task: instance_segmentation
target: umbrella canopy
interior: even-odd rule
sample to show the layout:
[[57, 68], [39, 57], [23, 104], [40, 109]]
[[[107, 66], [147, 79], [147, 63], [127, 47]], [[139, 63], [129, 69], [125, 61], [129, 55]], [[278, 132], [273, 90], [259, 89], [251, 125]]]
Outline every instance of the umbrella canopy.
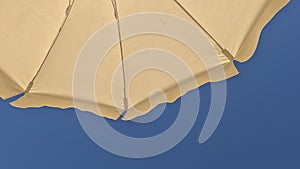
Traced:
[[[94, 101], [82, 96], [74, 99], [81, 100], [87, 104], [76, 108], [93, 112], [98, 115], [113, 119], [120, 117], [120, 112], [127, 111], [124, 119], [131, 119], [144, 114], [160, 103], [174, 101], [185, 93], [208, 82], [220, 81], [239, 74], [232, 61], [245, 62], [252, 56], [257, 45], [260, 33], [269, 20], [284, 6], [288, 3], [288, 0], [205, 0], [132, 0], [125, 1], [119, 0], [77, 0], [73, 1], [35, 0], [26, 0], [22, 1], [16, 0], [6, 1], [0, 0], [0, 18], [1, 22], [0, 37], [0, 97], [5, 99], [22, 93], [26, 94], [11, 104], [21, 108], [46, 106], [64, 108], [74, 107], [73, 83], [74, 71], [78, 56], [86, 42], [99, 29], [114, 21], [116, 29], [103, 38], [119, 39], [127, 32], [139, 26], [139, 23], [128, 25], [120, 20], [120, 18], [140, 13], [160, 12], [181, 18], [189, 22], [206, 35], [218, 56], [225, 73], [224, 77], [209, 79], [206, 67], [193, 51], [178, 41], [161, 35], [148, 34], [136, 36], [121, 40], [119, 44], [113, 46], [102, 61], [95, 79], [95, 93], [96, 101], [99, 106], [100, 112], [90, 108], [89, 104]], [[141, 72], [130, 82], [125, 79], [130, 79], [131, 65], [124, 64], [124, 60], [137, 51], [149, 48], [158, 48], [170, 51], [180, 58], [189, 68], [197, 83], [188, 85], [180, 92], [176, 81], [165, 74], [155, 70], [149, 70]], [[149, 95], [154, 89], [159, 89], [165, 93], [164, 99], [158, 94], [150, 104]], [[148, 57], [155, 57], [159, 63], [161, 59], [153, 52]], [[115, 72], [121, 64], [124, 71]], [[113, 90], [116, 95], [112, 94], [112, 83], [116, 83]], [[189, 77], [178, 79], [185, 82]], [[99, 49], [107, 44], [98, 44]], [[136, 60], [136, 64], [140, 65], [141, 61]], [[208, 67], [212, 69], [216, 67]]]

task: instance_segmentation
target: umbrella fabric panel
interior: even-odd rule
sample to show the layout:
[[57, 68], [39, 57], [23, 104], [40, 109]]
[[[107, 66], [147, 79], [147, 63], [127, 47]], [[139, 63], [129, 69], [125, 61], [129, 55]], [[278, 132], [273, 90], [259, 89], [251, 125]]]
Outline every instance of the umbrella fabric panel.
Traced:
[[254, 54], [259, 38], [260, 34], [263, 28], [272, 17], [284, 6], [290, 1], [288, 0], [243, 0], [245, 1], [237, 0], [225, 0], [227, 1], [219, 0], [178, 0], [207, 30], [218, 42], [234, 56], [236, 60], [243, 62], [248, 60]]
[[[109, 23], [114, 21], [114, 14], [112, 5], [110, 1], [84, 0], [86, 1], [75, 1], [71, 11], [70, 15], [46, 61], [38, 75], [30, 92], [12, 104], [19, 107], [36, 107], [47, 106], [65, 108], [73, 107], [73, 93], [72, 88], [73, 76], [78, 55], [80, 54], [81, 49], [92, 35], [100, 28]], [[111, 84], [114, 72], [116, 68], [121, 62], [119, 48], [114, 48], [103, 61], [101, 68], [102, 69], [97, 71], [103, 76], [97, 78], [95, 83], [100, 85], [96, 87], [95, 91], [97, 91], [97, 102], [102, 113], [97, 115], [103, 116], [114, 119], [119, 117], [118, 107], [123, 106], [122, 83], [119, 83], [120, 95], [120, 100], [115, 101], [120, 104], [115, 104], [111, 95]], [[79, 109], [97, 113], [97, 110], [89, 108], [93, 101], [84, 95], [83, 95], [75, 99], [85, 102]], [[117, 26], [106, 38], [118, 39]], [[95, 44], [99, 49], [106, 44]], [[122, 76], [120, 75], [120, 81]]]
[[[147, 113], [153, 108], [159, 104], [174, 101], [187, 92], [200, 86], [208, 82], [213, 82], [220, 81], [233, 76], [237, 75], [238, 72], [232, 62], [222, 55], [219, 55], [216, 61], [212, 60], [209, 65], [204, 65], [203, 61], [189, 48], [175, 39], [170, 38], [158, 35], [143, 35], [128, 39], [123, 42], [125, 48], [126, 58], [128, 57], [129, 61], [125, 62], [126, 74], [126, 80], [128, 88], [128, 93], [129, 109], [125, 115], [124, 119], [131, 119]], [[213, 71], [212, 70], [217, 68], [225, 73], [219, 77], [209, 77], [207, 70]], [[160, 90], [165, 94], [155, 93], [156, 90]], [[187, 73], [183, 72], [185, 68], [189, 69]], [[154, 62], [153, 64], [145, 63], [146, 62]], [[148, 49], [157, 49], [155, 50], [147, 50]], [[148, 67], [142, 65], [150, 65]], [[192, 83], [194, 79], [196, 83]], [[169, 56], [174, 54], [174, 57]], [[204, 57], [202, 58], [211, 56], [201, 56]], [[142, 53], [135, 53], [139, 51]]]
[[56, 35], [65, 15], [65, 10], [68, 3], [67, 1], [55, 1], [51, 0], [35, 1], [30, 1], [26, 0], [22, 1], [17, 0], [5, 1], [0, 1], [0, 8], [1, 6], [0, 15], [1, 24], [0, 31], [0, 76], [1, 80], [0, 85], [0, 97], [4, 98], [8, 98], [24, 92], [27, 86], [34, 76], [48, 51], [49, 47]]
[[[219, 58], [218, 60], [213, 62], [209, 67], [205, 67], [204, 64], [189, 46], [187, 46], [178, 40], [161, 35], [152, 35], [135, 36], [123, 41], [125, 57], [125, 59], [129, 58], [137, 52], [149, 49], [156, 49], [170, 52], [174, 55], [190, 69], [191, 74], [186, 76], [181, 72], [177, 72], [177, 78], [175, 79], [165, 71], [154, 69], [149, 69], [139, 72], [133, 79], [132, 77], [135, 73], [134, 68], [144, 64], [142, 62], [152, 62], [146, 58], [141, 60], [135, 59], [131, 62], [125, 62], [125, 67], [126, 73], [125, 77], [128, 89], [127, 93], [128, 97], [129, 109], [123, 119], [128, 120], [145, 114], [159, 104], [167, 102], [173, 102], [185, 93], [202, 85], [205, 83], [210, 82], [220, 81], [238, 74], [238, 72], [235, 67], [229, 59], [225, 57], [218, 45], [211, 40], [209, 41], [214, 47], [215, 51]], [[129, 1], [118, 1], [118, 10], [121, 17], [131, 16], [135, 14], [151, 12], [157, 12], [164, 13], [183, 19], [193, 25], [199, 31], [205, 34], [203, 30], [197, 24], [174, 0], [163, 1], [157, 0], [139, 1], [141, 0], [133, 0]], [[215, 79], [210, 79], [207, 73], [207, 69], [212, 69], [217, 67], [225, 68], [225, 76]], [[171, 72], [175, 72], [181, 65], [176, 65], [178, 63], [171, 59], [162, 67], [169, 67]], [[167, 57], [159, 52], [149, 51], [149, 57], [156, 58], [157, 62], [163, 62], [162, 57]], [[132, 29], [136, 28], [132, 25], [129, 26], [125, 23], [121, 22], [121, 30], [125, 36]], [[178, 30], [182, 32], [188, 36], [189, 33], [184, 30]], [[160, 89], [164, 94], [154, 92]], [[191, 82], [194, 77], [196, 83], [192, 84]], [[162, 17], [162, 25], [165, 23]], [[174, 27], [174, 29], [183, 29]], [[210, 57], [208, 56], [199, 56], [202, 57]], [[205, 36], [209, 39], [209, 35]], [[182, 88], [179, 88], [179, 83]]]

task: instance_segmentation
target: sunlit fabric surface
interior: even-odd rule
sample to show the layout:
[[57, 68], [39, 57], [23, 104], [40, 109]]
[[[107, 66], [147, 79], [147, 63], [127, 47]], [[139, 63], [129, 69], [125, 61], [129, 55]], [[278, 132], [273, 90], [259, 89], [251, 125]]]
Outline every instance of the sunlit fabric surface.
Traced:
[[[66, 15], [65, 11], [69, 4], [68, 0], [28, 0], [20, 1], [14, 0], [8, 1], [0, 0], [0, 18], [1, 22], [0, 35], [0, 97], [5, 99], [24, 92], [34, 78], [32, 89], [22, 97], [11, 104], [22, 108], [46, 106], [64, 108], [74, 107], [72, 89], [73, 76], [76, 60], [83, 46], [96, 31], [115, 20], [114, 9], [110, 0], [75, 0], [69, 15], [64, 25], [60, 31]], [[126, 1], [118, 0], [118, 10], [121, 17], [129, 16], [137, 13], [158, 12], [169, 14], [183, 19], [191, 23], [200, 31], [205, 32], [177, 3], [181, 4], [205, 29], [215, 40], [211, 40], [225, 73], [223, 78], [209, 79], [206, 68], [193, 51], [177, 40], [160, 35], [153, 35], [149, 34], [132, 37], [123, 41], [125, 59], [137, 51], [152, 48], [162, 49], [171, 52], [181, 59], [192, 70], [192, 75], [196, 80], [196, 85], [188, 85], [182, 92], [176, 86], [177, 82], [168, 75], [156, 70], [149, 70], [139, 73], [128, 86], [128, 110], [124, 118], [126, 120], [132, 119], [148, 112], [160, 103], [173, 102], [185, 93], [206, 83], [224, 80], [239, 74], [232, 61], [225, 56], [219, 45], [225, 49], [238, 61], [243, 62], [248, 60], [254, 53], [262, 30], [269, 20], [283, 7], [287, 4], [288, 0], [185, 0], [157, 0], [130, 0]], [[113, 97], [111, 91], [112, 80], [116, 69], [121, 63], [119, 45], [115, 45], [107, 54], [98, 70], [95, 81], [95, 90], [96, 100], [101, 112], [89, 108], [88, 104], [84, 106], [75, 108], [92, 112], [98, 115], [113, 119], [119, 118], [124, 109], [122, 78], [116, 87], [119, 97]], [[164, 91], [165, 97], [153, 97], [150, 104], [149, 96], [152, 91], [157, 89]], [[117, 28], [110, 38], [118, 38]], [[130, 69], [126, 69], [127, 73], [130, 74]], [[84, 100], [88, 103], [94, 100]]]

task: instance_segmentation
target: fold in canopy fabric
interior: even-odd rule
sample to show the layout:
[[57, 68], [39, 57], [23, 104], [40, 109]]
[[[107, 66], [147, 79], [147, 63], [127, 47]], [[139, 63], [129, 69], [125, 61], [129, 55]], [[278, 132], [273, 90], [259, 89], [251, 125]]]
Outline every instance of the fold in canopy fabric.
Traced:
[[[55, 0], [12, 0], [8, 1], [0, 0], [0, 18], [1, 22], [0, 35], [0, 97], [5, 99], [27, 91], [23, 96], [11, 104], [21, 108], [46, 106], [64, 108], [74, 107], [72, 89], [72, 79], [77, 58], [82, 48], [92, 35], [100, 28], [116, 20], [112, 0], [77, 0], [73, 1]], [[154, 70], [141, 71], [128, 86], [128, 110], [123, 119], [131, 119], [144, 114], [159, 104], [165, 102], [173, 102], [183, 94], [208, 82], [218, 81], [235, 76], [238, 72], [233, 64], [233, 60], [241, 62], [247, 61], [253, 54], [257, 45], [260, 33], [269, 20], [284, 6], [288, 3], [288, 0], [168, 0], [130, 0], [124, 1], [117, 1], [120, 18], [138, 13], [149, 12], [161, 12], [179, 17], [189, 22], [205, 33], [214, 46], [225, 72], [225, 78], [210, 79], [204, 66], [193, 51], [178, 41], [161, 35], [148, 34], [136, 36], [123, 40], [124, 60], [135, 52], [143, 49], [156, 48], [172, 52], [188, 65], [197, 83], [179, 92], [176, 81], [167, 75]], [[119, 98], [113, 98], [111, 89], [114, 72], [121, 63], [119, 45], [115, 45], [109, 52], [103, 61], [97, 73], [95, 93], [97, 102], [101, 112], [89, 108], [89, 105], [75, 108], [90, 111], [98, 115], [113, 119], [120, 118], [120, 113], [124, 110], [123, 89], [122, 78], [120, 84], [114, 89], [119, 90]], [[154, 89], [162, 90], [165, 94], [165, 101], [158, 96], [150, 103], [149, 96]], [[124, 67], [130, 75], [130, 70], [125, 63]], [[112, 39], [119, 37], [117, 31]], [[121, 33], [123, 28], [127, 26], [121, 24]], [[88, 103], [93, 100], [84, 100]], [[68, 5], [70, 10], [66, 12]]]

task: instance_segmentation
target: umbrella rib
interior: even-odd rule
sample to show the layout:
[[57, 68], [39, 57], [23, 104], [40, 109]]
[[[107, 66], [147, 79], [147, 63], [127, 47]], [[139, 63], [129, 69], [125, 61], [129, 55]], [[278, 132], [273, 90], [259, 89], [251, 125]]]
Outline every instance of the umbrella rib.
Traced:
[[123, 87], [124, 96], [123, 100], [124, 104], [124, 111], [127, 111], [128, 109], [128, 102], [126, 88], [126, 77], [124, 61], [124, 54], [122, 38], [121, 31], [120, 20], [118, 8], [117, 1], [115, 0], [111, 0], [114, 11], [114, 15], [117, 23], [118, 33], [119, 43], [120, 51], [122, 66], [123, 79], [123, 83], [124, 89]]
[[59, 29], [57, 34], [56, 35], [56, 36], [51, 44], [51, 45], [48, 51], [39, 68], [35, 74], [33, 78], [28, 85], [25, 91], [25, 93], [29, 93], [29, 92], [33, 86], [35, 80], [42, 69], [42, 68], [44, 65], [48, 57], [60, 35], [63, 27], [65, 26], [66, 22], [70, 15], [70, 12], [74, 4], [75, 0], [69, 0], [68, 7], [66, 9], [65, 13], [65, 17]]
[[234, 57], [227, 49], [223, 48], [223, 46], [208, 32], [200, 23], [184, 6], [177, 0], [174, 0], [174, 1], [188, 16], [203, 30], [217, 45], [222, 51], [223, 54], [231, 61], [235, 60], [234, 59]]

